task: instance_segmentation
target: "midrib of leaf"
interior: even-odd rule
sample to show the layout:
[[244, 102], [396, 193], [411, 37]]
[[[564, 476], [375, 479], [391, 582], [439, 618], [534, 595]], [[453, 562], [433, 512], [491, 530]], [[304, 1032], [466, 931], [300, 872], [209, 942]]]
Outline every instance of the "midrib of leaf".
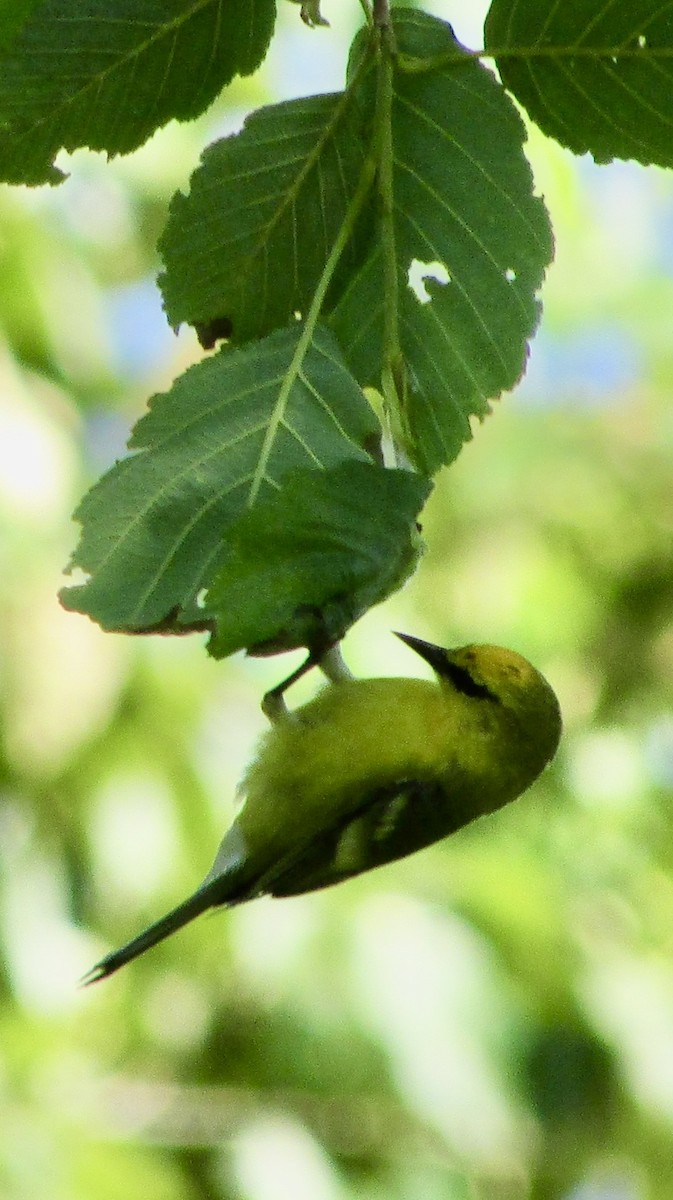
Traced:
[[398, 58], [398, 68], [406, 74], [425, 74], [444, 69], [449, 66], [457, 68], [474, 60], [488, 59], [525, 61], [579, 59], [598, 62], [608, 61], [615, 65], [614, 61], [639, 60], [646, 65], [656, 66], [658, 60], [673, 60], [673, 47], [626, 46], [622, 43], [615, 46], [587, 47], [577, 42], [561, 46], [540, 46], [536, 44], [514, 47], [510, 45], [463, 51], [459, 59], [453, 51], [421, 59], [402, 54]]
[[[242, 260], [241, 272], [245, 277], [253, 267], [256, 260], [262, 255], [275, 230], [288, 212], [294, 232], [296, 224], [292, 215], [300, 198], [301, 190], [310, 173], [319, 166], [321, 155], [331, 140], [337, 146], [337, 133], [340, 122], [346, 110], [353, 101], [354, 87], [364, 67], [368, 65], [367, 56], [363, 56], [363, 60], [359, 65], [354, 79], [342, 95], [334, 110], [332, 117], [321, 134], [313, 150], [304, 163], [290, 187], [266, 224], [261, 226], [257, 238], [246, 257]], [[293, 257], [296, 274], [298, 249], [295, 236], [295, 247]], [[261, 197], [257, 203], [265, 203], [265, 198]], [[321, 211], [324, 219], [324, 204], [321, 204]], [[337, 152], [337, 159], [341, 165]]]
[[402, 356], [399, 325], [399, 288], [395, 220], [395, 201], [393, 175], [393, 109], [394, 93], [393, 70], [393, 45], [391, 31], [385, 28], [381, 32], [381, 39], [376, 96], [374, 144], [377, 156], [378, 180], [381, 205], [380, 236], [383, 259], [383, 337], [381, 381], [382, 391], [389, 413], [397, 410], [402, 405], [404, 385], [397, 373], [401, 370]]
[[[194, 0], [190, 9], [166, 24], [161, 24], [148, 39], [122, 57], [117, 57], [112, 65], [88, 79], [86, 83], [76, 91], [65, 98], [61, 104], [52, 106], [46, 115], [33, 121], [30, 126], [16, 135], [16, 140], [19, 145], [26, 137], [31, 136], [45, 125], [61, 118], [75, 102], [85, 97], [93, 89], [99, 90], [108, 79], [113, 77], [115, 72], [123, 70], [136, 59], [136, 67], [140, 56], [165, 37], [173, 36], [174, 40], [172, 55], [180, 28], [200, 11], [213, 5], [214, 0]], [[138, 25], [142, 24], [113, 18], [95, 18], [111, 25]], [[218, 34], [220, 28], [223, 0], [217, 0], [216, 6]], [[56, 21], [61, 24], [74, 23], [81, 23], [81, 18], [57, 17]], [[217, 42], [217, 36], [213, 38], [211, 56], [207, 70], [212, 63]], [[157, 99], [162, 95], [161, 87], [157, 93]], [[173, 59], [169, 59], [167, 71]]]
[[[302, 364], [313, 338], [327, 292], [342, 254], [350, 238], [358, 216], [366, 200], [374, 181], [377, 164], [376, 156], [370, 152], [364, 160], [357, 187], [349, 204], [329, 255], [317, 284], [298, 344], [282, 384], [263, 443], [257, 466], [248, 497], [247, 507], [251, 508], [254, 504], [266, 474], [266, 469], [276, 435], [284, 417], [292, 387], [300, 374]], [[369, 68], [369, 55], [364, 54], [356, 72], [344, 94], [344, 102], [353, 92], [362, 72]]]
[[[341, 251], [335, 255], [343, 227], [327, 262], [298, 343], [289, 366], [284, 376], [278, 396], [270, 417], [255, 471], [251, 479], [251, 485], [246, 503], [246, 508], [252, 508], [256, 502], [261, 485], [267, 478], [267, 468], [279, 429], [283, 425], [295, 434], [285, 417], [290, 396], [295, 383], [299, 378], [307, 389], [316, 394], [309, 384], [301, 369], [305, 358], [312, 343], [324, 296], [328, 288]], [[345, 436], [345, 432], [338, 421], [335, 413], [331, 411], [332, 420]], [[309, 452], [319, 466], [320, 464], [313, 451]], [[354, 214], [353, 221], [357, 218], [357, 209]], [[327, 273], [333, 258], [332, 269]], [[345, 240], [350, 234], [350, 226]], [[346, 225], [347, 217], [342, 224]]]
[[280, 427], [284, 420], [290, 394], [295, 383], [300, 374], [301, 365], [310, 345], [310, 337], [306, 338], [304, 330], [285, 376], [265, 434], [256, 468], [251, 481], [251, 485], [246, 503], [246, 508], [252, 508], [259, 494], [259, 490], [267, 475], [268, 462]]
[[492, 48], [469, 53], [471, 57], [485, 58], [546, 60], [553, 59], [563, 60], [567, 58], [593, 60], [598, 62], [607, 60], [611, 62], [623, 60], [638, 59], [648, 66], [652, 60], [673, 58], [673, 47], [629, 47], [622, 44], [611, 47], [587, 47], [575, 42], [563, 46], [543, 47], [539, 46]]

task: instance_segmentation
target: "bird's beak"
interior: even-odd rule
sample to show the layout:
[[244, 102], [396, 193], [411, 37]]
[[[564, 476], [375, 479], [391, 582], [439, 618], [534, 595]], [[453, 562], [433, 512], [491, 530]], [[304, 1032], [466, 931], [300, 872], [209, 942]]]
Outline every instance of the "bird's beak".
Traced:
[[393, 631], [399, 638], [419, 655], [439, 674], [445, 674], [447, 663], [447, 651], [437, 645], [397, 631]]

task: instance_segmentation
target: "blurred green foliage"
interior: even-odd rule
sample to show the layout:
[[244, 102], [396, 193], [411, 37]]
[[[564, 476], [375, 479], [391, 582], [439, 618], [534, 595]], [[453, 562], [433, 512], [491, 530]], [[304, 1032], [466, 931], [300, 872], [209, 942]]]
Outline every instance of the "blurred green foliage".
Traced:
[[[212, 662], [200, 639], [135, 639], [106, 634], [56, 604], [60, 573], [76, 538], [68, 516], [87, 485], [121, 449], [123, 433], [149, 396], [201, 352], [188, 337], [130, 373], [110, 316], [115, 289], [147, 279], [169, 196], [195, 166], [204, 129], [226, 128], [230, 114], [219, 107], [193, 129], [169, 127], [136, 156], [108, 165], [87, 154], [74, 157], [71, 180], [58, 192], [0, 191], [0, 930], [0, 1193], [9, 1200], [434, 1200], [668, 1200], [673, 1193], [673, 553], [671, 360], [673, 182], [632, 166], [592, 169], [533, 138], [530, 152], [556, 228], [557, 258], [544, 292], [545, 316], [525, 385], [500, 404], [437, 487], [423, 521], [428, 552], [409, 587], [354, 628], [344, 652], [357, 673], [405, 673], [418, 668], [388, 631], [397, 627], [445, 644], [491, 639], [521, 650], [547, 674], [561, 697], [567, 731], [559, 758], [532, 791], [509, 809], [410, 859], [315, 897], [259, 902], [197, 923], [104, 985], [79, 993], [75, 981], [94, 960], [186, 894], [205, 871], [233, 810], [235, 784], [262, 724], [258, 698], [288, 670], [286, 660]], [[243, 110], [273, 81], [274, 59], [265, 78], [238, 85], [229, 100]], [[287, 37], [319, 38], [287, 20]]]

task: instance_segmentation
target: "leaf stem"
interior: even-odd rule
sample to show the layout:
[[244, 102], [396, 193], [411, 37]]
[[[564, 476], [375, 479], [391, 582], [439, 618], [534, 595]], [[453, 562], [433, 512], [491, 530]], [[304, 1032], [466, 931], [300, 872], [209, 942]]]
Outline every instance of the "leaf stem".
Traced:
[[404, 387], [403, 357], [401, 351], [399, 331], [399, 285], [394, 218], [393, 156], [392, 131], [393, 75], [395, 51], [391, 26], [384, 24], [380, 29], [380, 46], [375, 117], [375, 142], [380, 210], [380, 237], [383, 259], [383, 332], [381, 386], [387, 421], [403, 407]]
[[390, 12], [390, 0], [373, 0], [373, 14], [375, 26], [380, 29], [389, 28], [391, 23]]
[[376, 161], [371, 155], [364, 160], [357, 187], [349, 204], [316, 288], [310, 307], [305, 319], [304, 328], [289, 370], [294, 369], [295, 359], [299, 360], [305, 353], [313, 337], [325, 297], [342, 254], [348, 244], [358, 216], [373, 185], [376, 173]]

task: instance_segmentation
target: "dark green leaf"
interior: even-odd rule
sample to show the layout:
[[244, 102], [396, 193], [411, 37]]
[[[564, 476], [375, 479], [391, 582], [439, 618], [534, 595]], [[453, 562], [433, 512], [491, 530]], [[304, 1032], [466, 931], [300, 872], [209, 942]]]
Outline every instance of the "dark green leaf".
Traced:
[[[419, 12], [398, 9], [394, 20], [399, 49], [417, 61], [445, 55], [443, 66], [412, 73], [400, 67], [395, 74], [392, 120], [394, 252], [399, 292], [398, 314], [401, 347], [408, 374], [408, 394], [398, 418], [412, 459], [428, 474], [452, 460], [470, 434], [469, 417], [486, 415], [490, 400], [515, 384], [525, 368], [528, 341], [540, 316], [536, 296], [554, 249], [549, 223], [542, 199], [534, 195], [532, 175], [522, 149], [526, 131], [514, 107], [491, 73], [459, 48], [448, 25]], [[380, 387], [386, 293], [382, 244], [378, 241], [338, 303], [331, 321], [359, 383]], [[420, 300], [408, 280], [426, 280]], [[373, 95], [360, 97], [364, 108], [373, 107]]]
[[303, 467], [318, 472], [350, 459], [370, 461], [366, 448], [374, 446], [379, 424], [360, 389], [346, 370], [332, 336], [319, 330], [305, 353], [299, 353], [299, 325], [238, 351], [224, 350], [189, 369], [166, 394], [154, 397], [149, 411], [137, 425], [129, 446], [138, 452], [119, 462], [86, 496], [76, 515], [83, 525], [82, 539], [72, 563], [91, 576], [87, 583], [67, 589], [61, 597], [66, 608], [88, 613], [105, 628], [141, 631], [198, 623], [203, 614], [196, 601], [199, 590], [210, 583], [221, 561], [228, 525], [245, 510], [279, 489], [287, 472]]
[[599, 6], [595, 0], [550, 4], [548, 0], [494, 0], [485, 25], [486, 48], [495, 55], [501, 78], [543, 131], [578, 154], [590, 152], [601, 163], [616, 157], [667, 166], [673, 165], [673, 5], [649, 0], [605, 0]]
[[[515, 109], [491, 74], [463, 52], [446, 24], [419, 13], [398, 11], [395, 24], [400, 50], [418, 60], [449, 55], [442, 68], [410, 72], [402, 66], [396, 71], [392, 139], [394, 157], [395, 257], [399, 283], [398, 313], [401, 347], [408, 370], [408, 394], [398, 421], [412, 459], [428, 474], [455, 457], [470, 432], [469, 417], [487, 413], [491, 399], [515, 384], [524, 369], [528, 341], [539, 316], [535, 296], [552, 253], [551, 233], [542, 201], [534, 196], [531, 172], [521, 149], [526, 133]], [[241, 134], [211, 147], [193, 178], [190, 196], [176, 198], [162, 246], [167, 268], [162, 287], [170, 321], [194, 323], [205, 344], [212, 344], [213, 329], [222, 327], [234, 341], [261, 335], [309, 305], [361, 177], [373, 132], [374, 80], [353, 81], [368, 46], [365, 33], [357, 39], [351, 61], [351, 93], [277, 105], [252, 116]], [[382, 387], [384, 304], [396, 305], [384, 277], [378, 197], [372, 192], [348, 245], [324, 306], [359, 383]], [[424, 304], [408, 283], [426, 275]], [[448, 272], [449, 284], [431, 282], [436, 272]]]
[[[175, 327], [184, 321], [206, 327], [214, 320], [229, 322], [231, 339], [240, 342], [263, 335], [288, 320], [295, 311], [306, 312], [359, 179], [365, 153], [360, 120], [351, 95], [321, 95], [264, 108], [249, 117], [241, 133], [217, 142], [206, 150], [201, 164], [192, 177], [189, 196], [176, 194], [160, 247], [167, 268], [160, 280], [168, 319]], [[346, 256], [346, 265], [355, 267], [357, 260], [352, 245]]]
[[234, 75], [251, 73], [263, 59], [273, 29], [275, 0], [237, 0], [234, 5], [218, 0], [77, 0], [47, 0], [32, 14], [0, 65], [0, 178], [15, 183], [58, 182], [63, 176], [52, 164], [57, 151], [87, 146], [113, 155], [137, 148], [154, 130], [172, 118], [185, 119], [199, 115]]
[[[4, 4], [0, 5], [0, 53], [9, 47], [32, 12], [43, 0], [5, 0]], [[0, 76], [2, 72], [2, 67], [0, 63]]]
[[298, 470], [288, 478], [279, 494], [269, 496], [253, 510], [245, 513], [229, 528], [227, 558], [206, 597], [205, 608], [216, 616], [217, 627], [208, 649], [218, 658], [244, 647], [260, 653], [269, 642], [275, 650], [311, 645], [324, 631], [337, 640], [361, 614], [398, 588], [415, 568], [422, 546], [414, 520], [431, 490], [428, 480], [407, 471], [385, 469], [359, 462], [349, 462], [318, 474]]

